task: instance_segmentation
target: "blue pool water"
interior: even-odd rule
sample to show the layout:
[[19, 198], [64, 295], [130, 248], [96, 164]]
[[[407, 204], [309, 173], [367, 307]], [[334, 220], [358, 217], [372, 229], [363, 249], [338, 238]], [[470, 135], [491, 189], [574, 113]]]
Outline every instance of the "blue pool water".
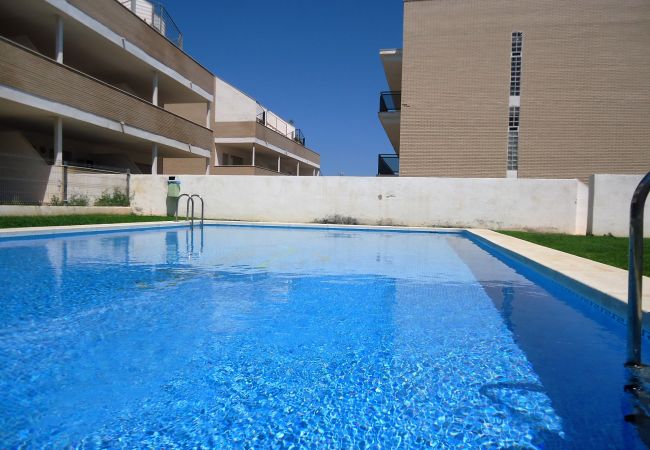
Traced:
[[0, 240], [0, 447], [58, 447], [71, 446], [118, 448], [230, 447], [537, 448], [645, 448], [635, 427], [622, 420], [631, 407], [624, 391], [624, 324], [569, 290], [552, 283], [521, 264], [506, 260], [461, 233], [414, 233], [209, 226], [203, 232], [177, 228], [42, 238]]

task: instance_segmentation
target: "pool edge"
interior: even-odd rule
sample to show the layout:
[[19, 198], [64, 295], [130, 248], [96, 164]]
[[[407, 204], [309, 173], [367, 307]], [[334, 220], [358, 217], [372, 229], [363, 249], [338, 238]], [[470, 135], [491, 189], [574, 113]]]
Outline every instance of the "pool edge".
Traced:
[[[544, 276], [571, 290], [584, 297], [617, 316], [625, 321], [627, 317], [627, 293], [628, 271], [526, 241], [490, 230], [480, 229], [465, 229], [467, 236], [493, 248], [505, 255], [529, 266]], [[643, 295], [643, 329], [650, 334], [650, 291], [646, 289]], [[650, 278], [643, 276], [646, 285], [650, 287]]]

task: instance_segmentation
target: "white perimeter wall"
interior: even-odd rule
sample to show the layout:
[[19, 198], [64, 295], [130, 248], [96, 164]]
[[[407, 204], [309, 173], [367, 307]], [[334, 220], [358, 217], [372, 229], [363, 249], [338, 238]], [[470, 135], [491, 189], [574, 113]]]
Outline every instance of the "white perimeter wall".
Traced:
[[[629, 236], [630, 203], [632, 195], [644, 175], [612, 175], [600, 174], [590, 177], [589, 209], [588, 232], [595, 235], [611, 234], [615, 236]], [[644, 219], [644, 237], [650, 237], [650, 198], [646, 203]]]
[[[584, 234], [586, 229], [588, 191], [585, 185], [576, 180], [486, 179], [354, 177], [275, 177], [253, 176], [198, 176], [180, 176], [182, 193], [199, 194], [205, 199], [206, 218], [216, 219], [307, 223], [336, 214], [355, 218], [362, 224], [373, 224], [419, 226], [474, 227], [497, 229], [535, 230], [561, 233]], [[138, 214], [165, 214], [171, 211], [166, 195], [167, 176], [132, 175], [133, 209]]]

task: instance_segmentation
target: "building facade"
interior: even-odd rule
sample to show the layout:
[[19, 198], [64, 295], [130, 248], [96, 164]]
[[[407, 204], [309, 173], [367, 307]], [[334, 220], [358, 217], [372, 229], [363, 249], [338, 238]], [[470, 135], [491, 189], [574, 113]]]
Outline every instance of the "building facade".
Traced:
[[[47, 203], [50, 197], [65, 195], [59, 191], [68, 167], [150, 174], [219, 173], [214, 167], [219, 164], [215, 144], [215, 120], [229, 105], [216, 103], [215, 75], [183, 51], [182, 34], [167, 11], [160, 4], [144, 0], [22, 0], [0, 2], [0, 202], [31, 203]], [[290, 156], [285, 155], [284, 172], [291, 172]]]
[[[404, 48], [380, 51], [391, 92], [382, 93], [379, 117], [399, 158], [399, 176], [567, 178], [587, 179], [593, 173], [642, 173], [650, 169], [650, 0], [441, 0], [404, 0]], [[383, 171], [390, 175], [391, 167], [384, 162]]]

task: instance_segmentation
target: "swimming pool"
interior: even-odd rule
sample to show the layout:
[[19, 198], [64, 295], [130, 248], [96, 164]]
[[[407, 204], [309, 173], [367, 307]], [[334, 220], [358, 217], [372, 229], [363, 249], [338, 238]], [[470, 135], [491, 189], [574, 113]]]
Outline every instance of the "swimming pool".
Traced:
[[208, 226], [192, 231], [184, 227], [0, 240], [1, 325], [0, 329], [0, 441], [2, 447], [79, 446], [95, 447], [328, 447], [593, 448], [644, 448], [636, 429], [622, 419], [630, 406], [624, 392], [624, 324], [583, 298], [462, 233], [432, 233], [225, 226]]

